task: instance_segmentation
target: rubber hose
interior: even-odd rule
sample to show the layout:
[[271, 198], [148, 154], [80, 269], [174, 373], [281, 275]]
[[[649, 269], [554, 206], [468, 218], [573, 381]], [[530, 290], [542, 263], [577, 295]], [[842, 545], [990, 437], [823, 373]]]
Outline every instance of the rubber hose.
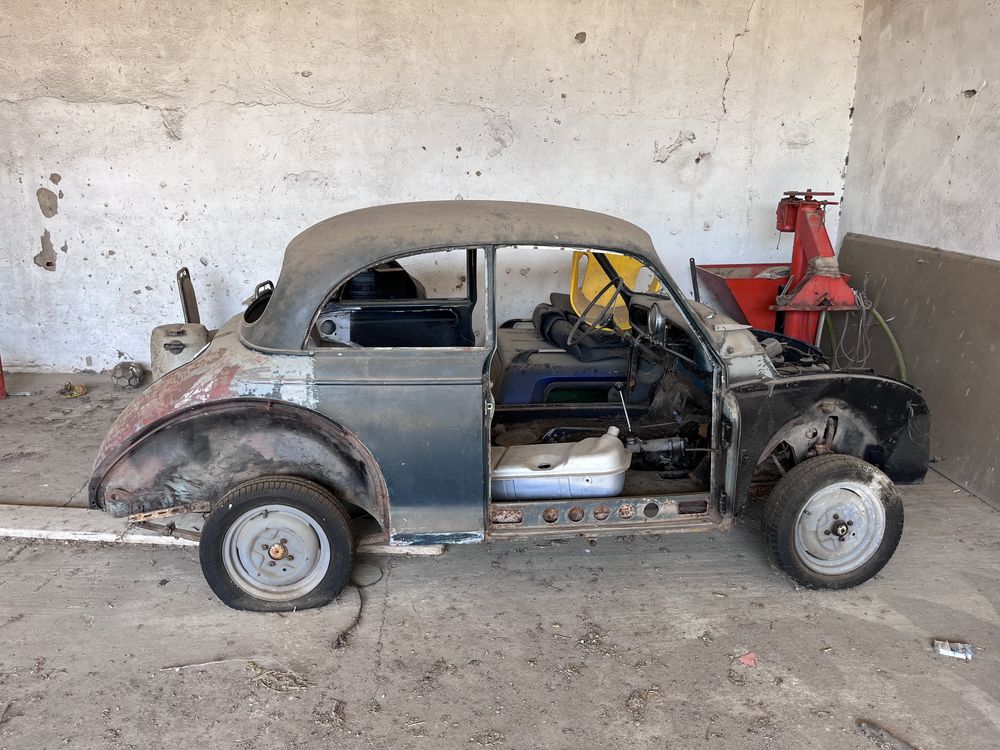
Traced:
[[908, 382], [908, 373], [900, 346], [892, 333], [885, 320], [873, 306], [870, 311], [885, 334], [894, 353], [899, 373], [899, 379]]
[[828, 314], [825, 318], [825, 329], [830, 340], [831, 352], [831, 362], [834, 370], [839, 369], [839, 365], [837, 353], [837, 344], [834, 326], [832, 316]]

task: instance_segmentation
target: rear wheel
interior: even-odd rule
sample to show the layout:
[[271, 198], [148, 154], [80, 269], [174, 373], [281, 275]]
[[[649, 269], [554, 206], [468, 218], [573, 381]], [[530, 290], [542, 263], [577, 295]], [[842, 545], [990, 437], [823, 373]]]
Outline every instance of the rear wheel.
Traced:
[[205, 578], [215, 594], [227, 605], [239, 609], [259, 611], [282, 611], [322, 606], [336, 597], [348, 581], [354, 550], [354, 540], [349, 517], [333, 495], [323, 488], [305, 480], [281, 477], [253, 480], [237, 487], [222, 498], [206, 523], [200, 542], [200, 561]]
[[863, 583], [881, 570], [892, 556], [901, 537], [903, 524], [903, 508], [899, 493], [888, 477], [876, 467], [856, 457], [843, 455], [825, 455], [808, 460], [790, 470], [776, 485], [764, 509], [763, 530], [767, 551], [772, 561], [800, 584], [813, 588], [847, 588]]

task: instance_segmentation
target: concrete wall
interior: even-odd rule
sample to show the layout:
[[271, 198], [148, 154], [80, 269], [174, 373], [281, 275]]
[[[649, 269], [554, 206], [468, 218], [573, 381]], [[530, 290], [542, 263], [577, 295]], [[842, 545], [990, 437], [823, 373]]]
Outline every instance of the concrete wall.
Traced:
[[1000, 213], [997, 209], [1000, 179], [997, 151], [1000, 140], [1000, 4], [973, 0], [928, 3], [921, 0], [866, 0], [850, 153], [840, 233], [854, 232], [1000, 260]]
[[[172, 276], [180, 264], [191, 266], [207, 323], [215, 324], [232, 315], [256, 282], [276, 275], [284, 245], [297, 231], [328, 215], [372, 204], [419, 199], [500, 198], [568, 204], [621, 215], [649, 229], [676, 275], [686, 277], [685, 260], [779, 259], [772, 213], [781, 190], [808, 187], [841, 190], [850, 123], [862, 2], [841, 0], [810, 6], [773, 0], [647, 0], [627, 3], [518, 0], [238, 3], [96, 2], [49, 5], [9, 0], [0, 19], [0, 197], [4, 225], [0, 239], [0, 352], [6, 365], [23, 368], [105, 368], [120, 358], [146, 359], [149, 328], [180, 318]], [[515, 307], [526, 309], [550, 290], [549, 268], [530, 266]]]
[[[867, 0], [865, 7], [849, 165], [840, 230], [870, 237], [846, 236], [841, 253], [841, 266], [861, 285], [868, 274], [868, 291], [900, 341], [909, 369], [909, 380], [923, 389], [932, 411], [932, 446], [941, 472], [983, 497], [1000, 498], [1000, 479], [997, 431], [1000, 426], [1000, 357], [996, 329], [1000, 300], [1000, 213], [996, 208], [1000, 185], [997, 147], [1000, 142], [1000, 5], [973, 0], [933, 3], [910, 0]], [[873, 364], [886, 373], [897, 374], [882, 333], [872, 330]]]

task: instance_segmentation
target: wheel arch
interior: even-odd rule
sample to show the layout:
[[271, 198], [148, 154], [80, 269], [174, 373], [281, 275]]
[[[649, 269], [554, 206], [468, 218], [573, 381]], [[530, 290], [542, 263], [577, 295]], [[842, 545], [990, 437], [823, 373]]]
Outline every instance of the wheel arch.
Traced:
[[[740, 406], [740, 464], [736, 490], [736, 511], [745, 508], [753, 475], [784, 444], [790, 448], [797, 464], [812, 456], [830, 453], [855, 456], [877, 467], [898, 484], [913, 484], [923, 481], [930, 461], [930, 415], [925, 401], [918, 391], [905, 383], [875, 376], [831, 374], [826, 376], [793, 378], [772, 387], [736, 389], [734, 393]], [[824, 445], [824, 436], [832, 425], [834, 438]]]
[[[870, 420], [842, 401], [829, 399], [815, 404], [801, 415], [787, 422], [777, 429], [760, 451], [756, 464], [760, 466], [785, 445], [792, 451], [795, 466], [810, 457], [824, 452], [855, 456], [883, 469], [885, 463], [884, 455], [880, 456], [870, 449], [878, 444], [878, 435]], [[824, 442], [830, 427], [833, 427], [833, 438], [830, 444]], [[835, 420], [831, 426], [829, 419]]]
[[240, 398], [202, 404], [174, 413], [148, 426], [96, 467], [89, 488], [90, 504], [118, 516], [201, 501], [214, 502], [235, 486], [263, 476], [283, 476], [304, 478], [330, 490], [349, 510], [370, 515], [384, 531], [389, 526], [388, 494], [385, 482], [374, 456], [354, 433], [320, 413], [289, 403], [264, 399]]

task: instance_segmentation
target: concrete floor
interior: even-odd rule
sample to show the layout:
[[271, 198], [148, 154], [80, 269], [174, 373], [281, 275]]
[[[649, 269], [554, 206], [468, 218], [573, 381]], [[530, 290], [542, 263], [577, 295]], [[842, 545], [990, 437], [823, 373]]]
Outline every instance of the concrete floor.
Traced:
[[[357, 569], [357, 584], [328, 608], [287, 615], [261, 615], [231, 611], [216, 601], [201, 578], [195, 549], [7, 541], [0, 552], [0, 748], [301, 747], [332, 743], [345, 747], [645, 747], [878, 748], [855, 727], [858, 719], [871, 719], [918, 748], [996, 748], [1000, 741], [1000, 513], [933, 474], [925, 486], [905, 489], [906, 527], [900, 548], [881, 576], [850, 592], [805, 592], [768, 567], [753, 514], [729, 534], [664, 536], [452, 547], [439, 559], [366, 558]], [[0, 440], [5, 499], [64, 503], [81, 488], [100, 435], [128, 399], [95, 377], [89, 402], [62, 400], [51, 393], [66, 377], [58, 378], [39, 395], [0, 402]], [[932, 653], [932, 638], [966, 639], [976, 646], [976, 659], [966, 663]], [[760, 660], [746, 667], [736, 658], [752, 650]], [[9, 390], [23, 389], [14, 375]]]
[[[7, 373], [5, 379], [9, 398], [0, 404], [0, 503], [86, 507], [86, 487], [97, 451], [110, 425], [131, 400], [132, 392], [113, 387], [108, 376], [84, 373], [29, 374], [25, 373]], [[88, 392], [78, 398], [64, 398], [58, 395], [59, 388], [68, 381], [84, 385]]]

